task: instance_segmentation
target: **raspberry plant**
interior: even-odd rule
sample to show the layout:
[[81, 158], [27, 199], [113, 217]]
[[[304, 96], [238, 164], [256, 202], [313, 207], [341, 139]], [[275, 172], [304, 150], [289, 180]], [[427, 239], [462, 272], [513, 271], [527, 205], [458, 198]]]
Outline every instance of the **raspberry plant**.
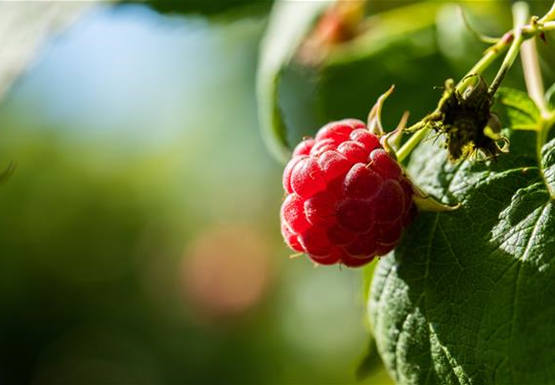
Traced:
[[[391, 158], [403, 164], [420, 212], [411, 225], [406, 228], [396, 248], [366, 273], [372, 280], [368, 295], [368, 314], [372, 332], [371, 346], [375, 346], [392, 378], [399, 384], [555, 384], [555, 272], [553, 261], [555, 253], [555, 141], [549, 131], [555, 123], [555, 111], [548, 102], [552, 91], [545, 92], [536, 49], [536, 44], [550, 43], [549, 32], [555, 30], [555, 3], [542, 17], [530, 16], [527, 3], [514, 3], [513, 8], [514, 27], [498, 39], [482, 38], [491, 45], [459, 82], [443, 78], [445, 86], [435, 109], [401, 132], [412, 135], [396, 150], [390, 133], [379, 139]], [[344, 55], [357, 62], [356, 52], [368, 31], [361, 28], [363, 24], [342, 1], [331, 12], [323, 2], [305, 3], [302, 8], [284, 1], [276, 4], [263, 47], [259, 76], [261, 118], [266, 139], [275, 153], [285, 159], [302, 129], [295, 128], [295, 120], [284, 115], [285, 102], [280, 101], [280, 88], [288, 68], [310, 67], [314, 73], [328, 73]], [[330, 182], [311, 183], [322, 167], [322, 153], [313, 150], [331, 128], [343, 123], [334, 123], [299, 145], [285, 173], [284, 184], [287, 195], [282, 213], [285, 241], [296, 251], [307, 252], [314, 261], [329, 264], [341, 261], [348, 266], [344, 254], [367, 262], [382, 253], [369, 249], [364, 253], [352, 253], [323, 235], [317, 237], [319, 249], [315, 253], [309, 237], [303, 240], [304, 232], [313, 230], [320, 223], [310, 218], [314, 211], [306, 200], [330, 189]], [[520, 54], [527, 89], [500, 88]], [[346, 166], [343, 175], [374, 168], [367, 152], [364, 159]], [[325, 205], [332, 222], [341, 224], [339, 203]], [[360, 209], [355, 222], [371, 228], [367, 211]], [[380, 229], [357, 235], [368, 242], [380, 236]], [[375, 201], [373, 210], [394, 210], [389, 205]], [[346, 187], [344, 178], [334, 203], [343, 199]], [[294, 28], [283, 30], [283, 24], [295, 17]], [[366, 187], [368, 197], [380, 183], [376, 182]], [[368, 129], [372, 133], [372, 124], [365, 127], [352, 126], [349, 135], [355, 130]], [[330, 37], [355, 35], [351, 42]], [[315, 168], [305, 175], [301, 172], [309, 163]], [[331, 14], [343, 21], [330, 26]], [[349, 136], [332, 145], [335, 152]], [[313, 76], [311, 81], [322, 85], [322, 78]], [[336, 30], [348, 25], [349, 35]], [[320, 39], [316, 34], [323, 29], [327, 34]], [[311, 89], [316, 96], [324, 87]], [[326, 20], [324, 29], [317, 20]], [[495, 76], [487, 74], [496, 67]], [[381, 76], [374, 72], [363, 76]]]

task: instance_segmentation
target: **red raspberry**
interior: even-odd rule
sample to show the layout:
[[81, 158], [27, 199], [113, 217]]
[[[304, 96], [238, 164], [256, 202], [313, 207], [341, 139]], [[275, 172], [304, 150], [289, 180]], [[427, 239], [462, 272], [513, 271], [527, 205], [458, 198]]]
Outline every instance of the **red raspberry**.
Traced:
[[321, 128], [314, 139], [306, 139], [298, 145], [284, 171], [283, 185], [287, 195], [281, 209], [281, 228], [284, 239], [292, 250], [306, 253], [316, 263], [326, 265], [339, 263], [352, 267], [362, 266], [379, 256], [386, 254], [394, 248], [400, 239], [402, 231], [411, 221], [416, 211], [413, 199], [414, 191], [411, 183], [398, 163], [383, 149], [377, 136], [371, 133], [361, 121], [349, 119], [331, 123]]

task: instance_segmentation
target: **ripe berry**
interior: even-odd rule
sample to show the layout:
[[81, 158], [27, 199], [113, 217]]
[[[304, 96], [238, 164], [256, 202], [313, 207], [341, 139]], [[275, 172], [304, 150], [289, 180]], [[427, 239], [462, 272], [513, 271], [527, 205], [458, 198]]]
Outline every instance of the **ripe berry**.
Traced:
[[399, 241], [403, 229], [408, 226], [417, 211], [413, 200], [414, 188], [398, 163], [381, 147], [379, 138], [368, 130], [363, 122], [351, 119], [331, 123], [320, 129], [314, 139], [306, 139], [297, 146], [283, 174], [283, 185], [287, 195], [281, 209], [281, 228], [284, 239], [292, 250], [306, 253], [316, 263], [326, 265], [339, 263], [352, 267], [361, 266], [392, 250]]

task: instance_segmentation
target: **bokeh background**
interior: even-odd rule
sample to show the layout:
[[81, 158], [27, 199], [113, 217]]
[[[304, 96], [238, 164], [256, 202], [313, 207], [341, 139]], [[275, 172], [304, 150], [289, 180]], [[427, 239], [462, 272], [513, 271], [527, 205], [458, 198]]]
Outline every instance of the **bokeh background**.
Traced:
[[354, 382], [354, 372], [367, 344], [360, 278], [354, 271], [313, 267], [305, 258], [291, 261], [280, 237], [278, 213], [282, 197], [281, 164], [270, 157], [259, 135], [254, 85], [259, 41], [266, 25], [264, 15], [210, 21], [203, 17], [162, 14], [145, 5], [129, 4], [116, 7], [101, 6], [86, 13], [62, 35], [54, 36], [29, 71], [18, 81], [0, 107], [0, 166], [16, 160], [18, 170], [0, 192], [0, 384], [69, 384], [234, 384], [337, 383]]
[[[259, 47], [270, 9], [269, 1], [251, 4], [240, 12], [230, 4], [227, 11], [208, 18], [199, 13], [170, 12], [180, 4], [168, 2], [154, 8], [146, 4], [101, 5], [85, 13], [62, 34], [51, 36], [23, 77], [19, 78], [0, 105], [0, 166], [17, 161], [17, 171], [0, 189], [0, 384], [356, 384], [355, 372], [367, 349], [369, 336], [360, 271], [313, 266], [306, 258], [291, 259], [280, 237], [278, 213], [282, 198], [281, 179], [282, 165], [271, 157], [259, 134], [255, 86]], [[431, 59], [438, 67], [411, 64], [410, 49], [392, 56], [373, 56], [371, 63], [380, 62], [392, 72], [378, 81], [391, 84], [395, 73], [403, 73], [412, 91], [433, 96], [412, 101], [414, 108], [424, 110], [436, 99], [433, 89], [447, 76], [461, 76], [479, 56], [481, 46], [460, 25], [447, 22], [453, 13], [447, 10], [432, 31], [443, 28], [462, 44], [468, 44], [473, 56], [461, 59], [449, 43], [432, 41]], [[365, 89], [358, 106], [343, 106], [358, 118], [384, 89], [381, 84]], [[314, 125], [344, 111], [328, 98], [323, 115], [291, 118]], [[384, 385], [390, 381], [379, 365], [364, 382]], [[500, 17], [500, 22], [486, 22], [487, 30], [500, 32], [511, 21]], [[396, 114], [407, 106], [393, 100], [391, 106]], [[290, 73], [293, 85], [304, 72], [297, 69]], [[426, 34], [416, 46], [431, 48]], [[212, 12], [208, 3], [195, 3], [204, 12]], [[486, 3], [483, 15], [495, 15]], [[348, 91], [353, 79], [344, 85]]]

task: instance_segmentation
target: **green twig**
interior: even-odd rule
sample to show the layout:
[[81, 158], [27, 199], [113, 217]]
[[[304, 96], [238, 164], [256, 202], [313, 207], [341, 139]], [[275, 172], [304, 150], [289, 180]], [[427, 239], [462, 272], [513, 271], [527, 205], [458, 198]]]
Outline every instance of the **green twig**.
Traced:
[[506, 56], [499, 70], [489, 88], [489, 94], [494, 95], [505, 76], [514, 63], [519, 54], [520, 48], [525, 39], [523, 33], [522, 27], [525, 25], [526, 21], [529, 17], [529, 8], [527, 3], [522, 2], [518, 2], [513, 5], [514, 29], [513, 31], [514, 37]]
[[510, 42], [512, 39], [512, 35], [507, 34], [494, 45], [488, 49], [484, 55], [472, 68], [463, 78], [456, 86], [456, 92], [462, 93], [466, 88], [472, 81], [472, 76], [480, 74], [484, 72], [501, 54], [505, 52], [508, 47]]
[[521, 51], [521, 57], [524, 75], [528, 93], [531, 98], [537, 105], [542, 115], [546, 115], [549, 111], [545, 97], [544, 85], [539, 64], [537, 48], [535, 39], [530, 39], [522, 44]]
[[415, 134], [411, 136], [407, 142], [396, 152], [396, 156], [399, 162], [402, 162], [412, 151], [428, 133], [431, 128], [429, 127], [424, 127], [415, 132]]
[[[509, 31], [494, 44], [488, 48], [483, 56], [459, 82], [456, 86], [456, 92], [462, 93], [473, 81], [472, 77], [482, 73], [498, 58], [508, 49], [506, 56], [499, 70], [491, 84], [488, 91], [490, 95], [494, 95], [509, 70], [518, 56], [521, 46], [526, 40], [536, 36], [544, 32], [555, 30], [555, 1], [550, 10], [541, 18], [532, 19], [531, 24], [526, 24], [529, 16], [528, 5], [523, 2], [517, 2], [513, 7], [513, 13], [515, 22], [513, 30]], [[397, 157], [399, 161], [404, 160], [423, 138], [425, 138], [432, 127], [423, 120], [408, 128], [407, 131], [419, 130], [401, 147], [397, 153]]]

